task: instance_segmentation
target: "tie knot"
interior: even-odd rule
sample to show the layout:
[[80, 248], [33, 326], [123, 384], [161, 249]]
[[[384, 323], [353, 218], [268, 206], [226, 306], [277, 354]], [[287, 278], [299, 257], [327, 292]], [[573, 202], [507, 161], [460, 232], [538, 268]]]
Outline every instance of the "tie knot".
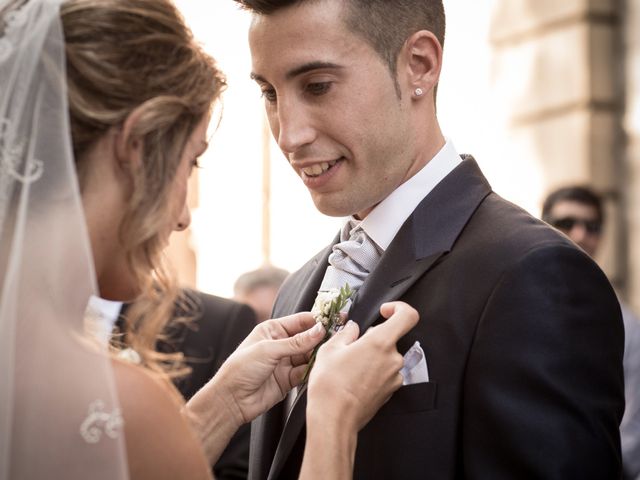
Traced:
[[370, 272], [374, 269], [380, 258], [382, 252], [361, 227], [359, 221], [354, 225], [351, 221], [342, 228], [341, 235], [342, 241], [333, 246], [333, 250], [328, 259], [329, 263], [321, 288], [323, 290], [342, 287], [347, 283], [354, 290], [358, 290]]
[[344, 242], [349, 240], [360, 233], [365, 231], [361, 227], [362, 220], [350, 219], [343, 227], [340, 233], [340, 242]]

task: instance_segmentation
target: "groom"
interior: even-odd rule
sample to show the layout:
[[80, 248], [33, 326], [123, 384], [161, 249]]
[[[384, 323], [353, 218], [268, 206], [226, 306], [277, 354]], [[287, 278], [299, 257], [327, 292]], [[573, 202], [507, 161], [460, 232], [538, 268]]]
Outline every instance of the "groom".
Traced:
[[[252, 55], [252, 76], [262, 90], [271, 130], [285, 156], [308, 189], [318, 210], [330, 216], [352, 216], [339, 241], [363, 241], [374, 258], [348, 315], [364, 329], [381, 321], [379, 304], [396, 298], [407, 302], [419, 310], [421, 322], [397, 344], [402, 354], [418, 341], [426, 359], [428, 376], [402, 387], [359, 434], [354, 466], [354, 479], [513, 479], [542, 478], [583, 479], [619, 478], [621, 471], [618, 427], [624, 407], [622, 371], [623, 331], [618, 302], [605, 276], [584, 252], [575, 247], [569, 240], [494, 193], [473, 158], [459, 155], [439, 129], [434, 101], [442, 63], [445, 24], [442, 0], [237, 0], [254, 13], [249, 37]], [[279, 404], [252, 424], [250, 479], [297, 479], [305, 440], [305, 389], [294, 400]], [[287, 279], [275, 304], [275, 317], [311, 308], [328, 266], [331, 245]]]

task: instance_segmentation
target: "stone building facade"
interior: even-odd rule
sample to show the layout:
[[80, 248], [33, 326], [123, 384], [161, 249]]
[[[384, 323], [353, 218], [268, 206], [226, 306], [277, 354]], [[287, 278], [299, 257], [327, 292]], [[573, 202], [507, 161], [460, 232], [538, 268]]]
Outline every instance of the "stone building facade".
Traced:
[[599, 261], [620, 293], [636, 310], [640, 311], [640, 3], [634, 0], [495, 0], [491, 29], [493, 83], [508, 118], [508, 134], [515, 149], [539, 166], [547, 192], [565, 184], [581, 183], [591, 185], [606, 197], [608, 219], [605, 232], [605, 240]]

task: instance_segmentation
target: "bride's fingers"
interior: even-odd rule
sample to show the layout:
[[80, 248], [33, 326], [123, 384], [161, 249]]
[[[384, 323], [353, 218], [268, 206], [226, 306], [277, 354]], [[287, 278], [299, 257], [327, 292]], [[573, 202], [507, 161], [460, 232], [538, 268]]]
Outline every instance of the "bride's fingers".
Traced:
[[309, 350], [309, 351], [303, 354], [299, 355], [295, 355], [291, 356], [291, 365], [294, 367], [301, 365], [305, 365], [308, 363], [311, 356], [312, 350]]
[[347, 345], [351, 343], [357, 339], [359, 335], [359, 326], [354, 321], [350, 320], [336, 333], [335, 333], [327, 343], [329, 345]]
[[324, 327], [319, 322], [311, 328], [288, 338], [269, 341], [264, 345], [268, 350], [268, 354], [270, 358], [279, 360], [288, 357], [296, 357], [303, 356], [317, 345], [323, 339], [325, 332]]
[[403, 302], [398, 301], [381, 304], [380, 311], [383, 316], [388, 319], [382, 323], [368, 330], [368, 334], [375, 333], [384, 337], [396, 340], [400, 338], [410, 331], [418, 322], [419, 318], [418, 312], [411, 306]]
[[305, 364], [297, 366], [291, 369], [289, 376], [290, 383], [292, 388], [299, 385], [304, 377], [308, 364]]
[[312, 328], [316, 324], [310, 312], [300, 312], [295, 314], [280, 318], [266, 320], [256, 325], [250, 333], [239, 346], [238, 349], [248, 346], [265, 339], [286, 339]]
[[279, 318], [273, 319], [271, 321], [276, 323], [285, 330], [289, 337], [309, 329], [313, 327], [316, 323], [311, 313], [309, 312], [300, 312], [295, 314]]

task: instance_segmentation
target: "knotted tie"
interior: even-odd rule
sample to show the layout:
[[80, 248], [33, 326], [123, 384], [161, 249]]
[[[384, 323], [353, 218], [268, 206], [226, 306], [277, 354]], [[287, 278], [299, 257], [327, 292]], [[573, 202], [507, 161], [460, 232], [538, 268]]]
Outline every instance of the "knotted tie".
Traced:
[[327, 291], [333, 288], [340, 288], [348, 284], [352, 290], [356, 291], [361, 287], [369, 273], [375, 268], [383, 251], [371, 240], [360, 226], [361, 221], [351, 219], [343, 228], [340, 235], [340, 242], [333, 246], [333, 250], [328, 259], [329, 263], [319, 291]]
[[[328, 257], [329, 264], [319, 290], [321, 292], [328, 291], [334, 288], [341, 288], [348, 284], [352, 291], [357, 292], [364, 282], [368, 274], [375, 268], [383, 252], [368, 236], [360, 226], [361, 221], [352, 219], [343, 226], [340, 235], [340, 242], [334, 245], [332, 253]], [[286, 412], [290, 413], [300, 387], [295, 387], [290, 393], [286, 400]], [[346, 313], [351, 305], [350, 301], [342, 311]]]

